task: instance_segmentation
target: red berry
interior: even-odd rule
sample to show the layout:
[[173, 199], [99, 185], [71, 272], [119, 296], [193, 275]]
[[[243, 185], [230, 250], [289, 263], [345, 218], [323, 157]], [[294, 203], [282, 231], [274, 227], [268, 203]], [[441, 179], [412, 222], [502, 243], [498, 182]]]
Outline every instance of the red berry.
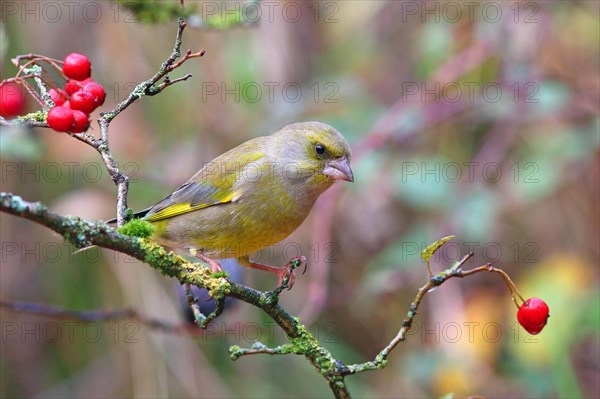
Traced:
[[79, 82], [75, 80], [69, 80], [65, 85], [65, 90], [68, 95], [72, 95], [74, 93], [82, 89], [82, 84]]
[[73, 133], [80, 133], [86, 131], [90, 125], [90, 121], [88, 117], [84, 112], [77, 110], [72, 110], [73, 119], [73, 123], [69, 131]]
[[96, 106], [99, 106], [103, 104], [105, 99], [105, 91], [102, 85], [90, 79], [82, 82], [82, 90], [90, 92], [93, 96]]
[[23, 114], [25, 108], [26, 98], [21, 86], [13, 82], [8, 82], [0, 85], [0, 115], [5, 118], [11, 118]]
[[58, 106], [51, 109], [48, 113], [47, 122], [50, 127], [56, 131], [60, 132], [64, 132], [68, 131], [71, 127], [73, 123], [73, 115], [71, 110], [62, 106]]
[[525, 301], [518, 310], [517, 317], [518, 321], [523, 327], [526, 330], [533, 335], [537, 334], [542, 331], [547, 322], [549, 315], [549, 308], [545, 302], [541, 299], [534, 297]]
[[51, 88], [48, 92], [51, 98], [55, 105], [55, 106], [59, 106], [63, 105], [68, 98], [68, 94], [63, 90], [61, 89], [57, 89]]
[[88, 58], [84, 55], [77, 53], [71, 53], [65, 57], [62, 70], [67, 77], [80, 81], [90, 77], [91, 75], [91, 64]]
[[70, 101], [66, 101], [60, 106], [67, 108], [67, 109], [71, 109], [70, 105]]
[[94, 100], [94, 96], [90, 92], [84, 91], [77, 91], [71, 95], [70, 104], [70, 108], [74, 110], [79, 110], [89, 115], [96, 107]]

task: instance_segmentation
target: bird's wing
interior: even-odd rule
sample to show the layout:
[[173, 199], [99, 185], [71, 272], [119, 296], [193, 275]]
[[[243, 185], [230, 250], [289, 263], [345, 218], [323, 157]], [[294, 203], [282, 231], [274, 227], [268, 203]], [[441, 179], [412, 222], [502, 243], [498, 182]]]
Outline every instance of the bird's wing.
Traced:
[[232, 202], [239, 198], [244, 192], [244, 188], [248, 185], [237, 184], [245, 167], [252, 162], [257, 162], [265, 156], [264, 152], [258, 151], [254, 151], [235, 154], [236, 162], [228, 162], [228, 153], [224, 154], [205, 166], [186, 183], [151, 208], [145, 215], [145, 221], [154, 222], [212, 206]]

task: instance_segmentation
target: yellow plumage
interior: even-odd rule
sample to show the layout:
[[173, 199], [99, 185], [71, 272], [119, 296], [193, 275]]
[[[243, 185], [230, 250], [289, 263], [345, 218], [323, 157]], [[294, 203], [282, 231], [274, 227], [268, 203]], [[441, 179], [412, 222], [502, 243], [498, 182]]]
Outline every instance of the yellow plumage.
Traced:
[[242, 264], [249, 266], [253, 265], [248, 259], [248, 255], [282, 240], [294, 231], [308, 215], [317, 198], [337, 180], [354, 181], [349, 164], [351, 153], [349, 145], [340, 133], [330, 126], [317, 122], [291, 124], [269, 136], [259, 137], [248, 141], [223, 154], [207, 164], [183, 185], [152, 207], [143, 212], [144, 219], [154, 224], [156, 228], [153, 239], [160, 243], [171, 247], [196, 250], [212, 258], [238, 258]]

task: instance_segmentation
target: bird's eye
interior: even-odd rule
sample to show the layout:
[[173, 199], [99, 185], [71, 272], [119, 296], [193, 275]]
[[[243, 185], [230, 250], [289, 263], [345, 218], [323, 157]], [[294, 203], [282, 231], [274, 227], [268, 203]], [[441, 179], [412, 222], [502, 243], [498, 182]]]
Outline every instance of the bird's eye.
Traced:
[[314, 146], [315, 150], [318, 155], [322, 155], [326, 152], [326, 148], [322, 144], [318, 144]]

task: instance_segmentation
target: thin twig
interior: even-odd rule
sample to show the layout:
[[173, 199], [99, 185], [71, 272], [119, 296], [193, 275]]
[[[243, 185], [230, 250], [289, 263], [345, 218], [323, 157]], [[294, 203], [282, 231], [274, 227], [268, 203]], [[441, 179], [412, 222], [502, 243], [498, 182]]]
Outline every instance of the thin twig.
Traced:
[[57, 306], [53, 306], [41, 303], [37, 303], [18, 301], [10, 301], [0, 300], [0, 307], [10, 309], [16, 312], [34, 314], [55, 318], [81, 321], [86, 323], [97, 322], [104, 322], [127, 319], [134, 320], [143, 324], [152, 329], [174, 334], [181, 334], [198, 333], [199, 330], [188, 324], [174, 324], [143, 316], [133, 309], [102, 310], [82, 311], [76, 311], [67, 309]]
[[192, 74], [188, 74], [184, 76], [173, 80], [171, 80], [167, 77], [169, 76], [165, 76], [162, 83], [157, 86], [150, 88], [146, 93], [146, 95], [151, 96], [153, 96], [160, 93], [167, 87], [178, 82], [184, 81], [192, 77]]
[[293, 349], [290, 345], [286, 345], [278, 346], [274, 348], [269, 348], [264, 344], [258, 341], [253, 344], [251, 348], [241, 348], [237, 346], [233, 346], [229, 348], [230, 356], [232, 360], [236, 360], [240, 357], [258, 354], [279, 355], [283, 355], [293, 353]]
[[220, 315], [221, 315], [224, 309], [225, 305], [224, 298], [220, 297], [214, 298], [215, 302], [215, 310], [208, 315], [204, 315], [201, 311], [198, 305], [198, 299], [193, 295], [192, 290], [190, 284], [186, 284], [186, 298], [190, 309], [194, 317], [194, 321], [198, 327], [202, 329], [206, 329], [209, 323]]
[[94, 146], [100, 153], [107, 169], [112, 179], [118, 187], [117, 200], [117, 225], [121, 226], [126, 222], [127, 200], [127, 196], [129, 184], [129, 178], [119, 170], [115, 162], [109, 149], [109, 135], [108, 131], [111, 121], [118, 115], [141, 97], [145, 95], [155, 95], [174, 83], [186, 80], [189, 76], [174, 80], [169, 83], [163, 83], [157, 87], [154, 85], [162, 79], [166, 77], [168, 73], [180, 66], [188, 59], [204, 55], [204, 51], [192, 54], [188, 49], [185, 56], [181, 61], [176, 63], [177, 59], [181, 56], [180, 51], [182, 40], [182, 35], [187, 23], [181, 17], [178, 22], [178, 27], [174, 47], [170, 56], [164, 61], [159, 70], [152, 78], [141, 83], [130, 93], [126, 99], [121, 102], [110, 112], [101, 113], [98, 123], [100, 127], [100, 139], [97, 146]]
[[200, 52], [193, 53], [188, 49], [182, 58], [177, 62], [167, 68], [168, 73], [169, 72], [181, 66], [187, 60], [192, 58], [201, 57], [205, 54], [205, 50], [201, 50]]
[[419, 306], [426, 295], [435, 288], [452, 278], [462, 278], [482, 272], [486, 271], [500, 274], [504, 278], [509, 276], [502, 270], [494, 267], [489, 263], [463, 272], [461, 268], [467, 260], [473, 256], [473, 253], [469, 253], [453, 266], [442, 272], [434, 275], [418, 290], [417, 294], [411, 303], [409, 309], [400, 329], [396, 335], [377, 355], [374, 360], [358, 364], [350, 365], [338, 369], [340, 375], [345, 376], [355, 374], [366, 371], [380, 369], [385, 367], [387, 363], [387, 359], [392, 350], [401, 342], [406, 341], [408, 333], [412, 327], [414, 319], [418, 313]]

